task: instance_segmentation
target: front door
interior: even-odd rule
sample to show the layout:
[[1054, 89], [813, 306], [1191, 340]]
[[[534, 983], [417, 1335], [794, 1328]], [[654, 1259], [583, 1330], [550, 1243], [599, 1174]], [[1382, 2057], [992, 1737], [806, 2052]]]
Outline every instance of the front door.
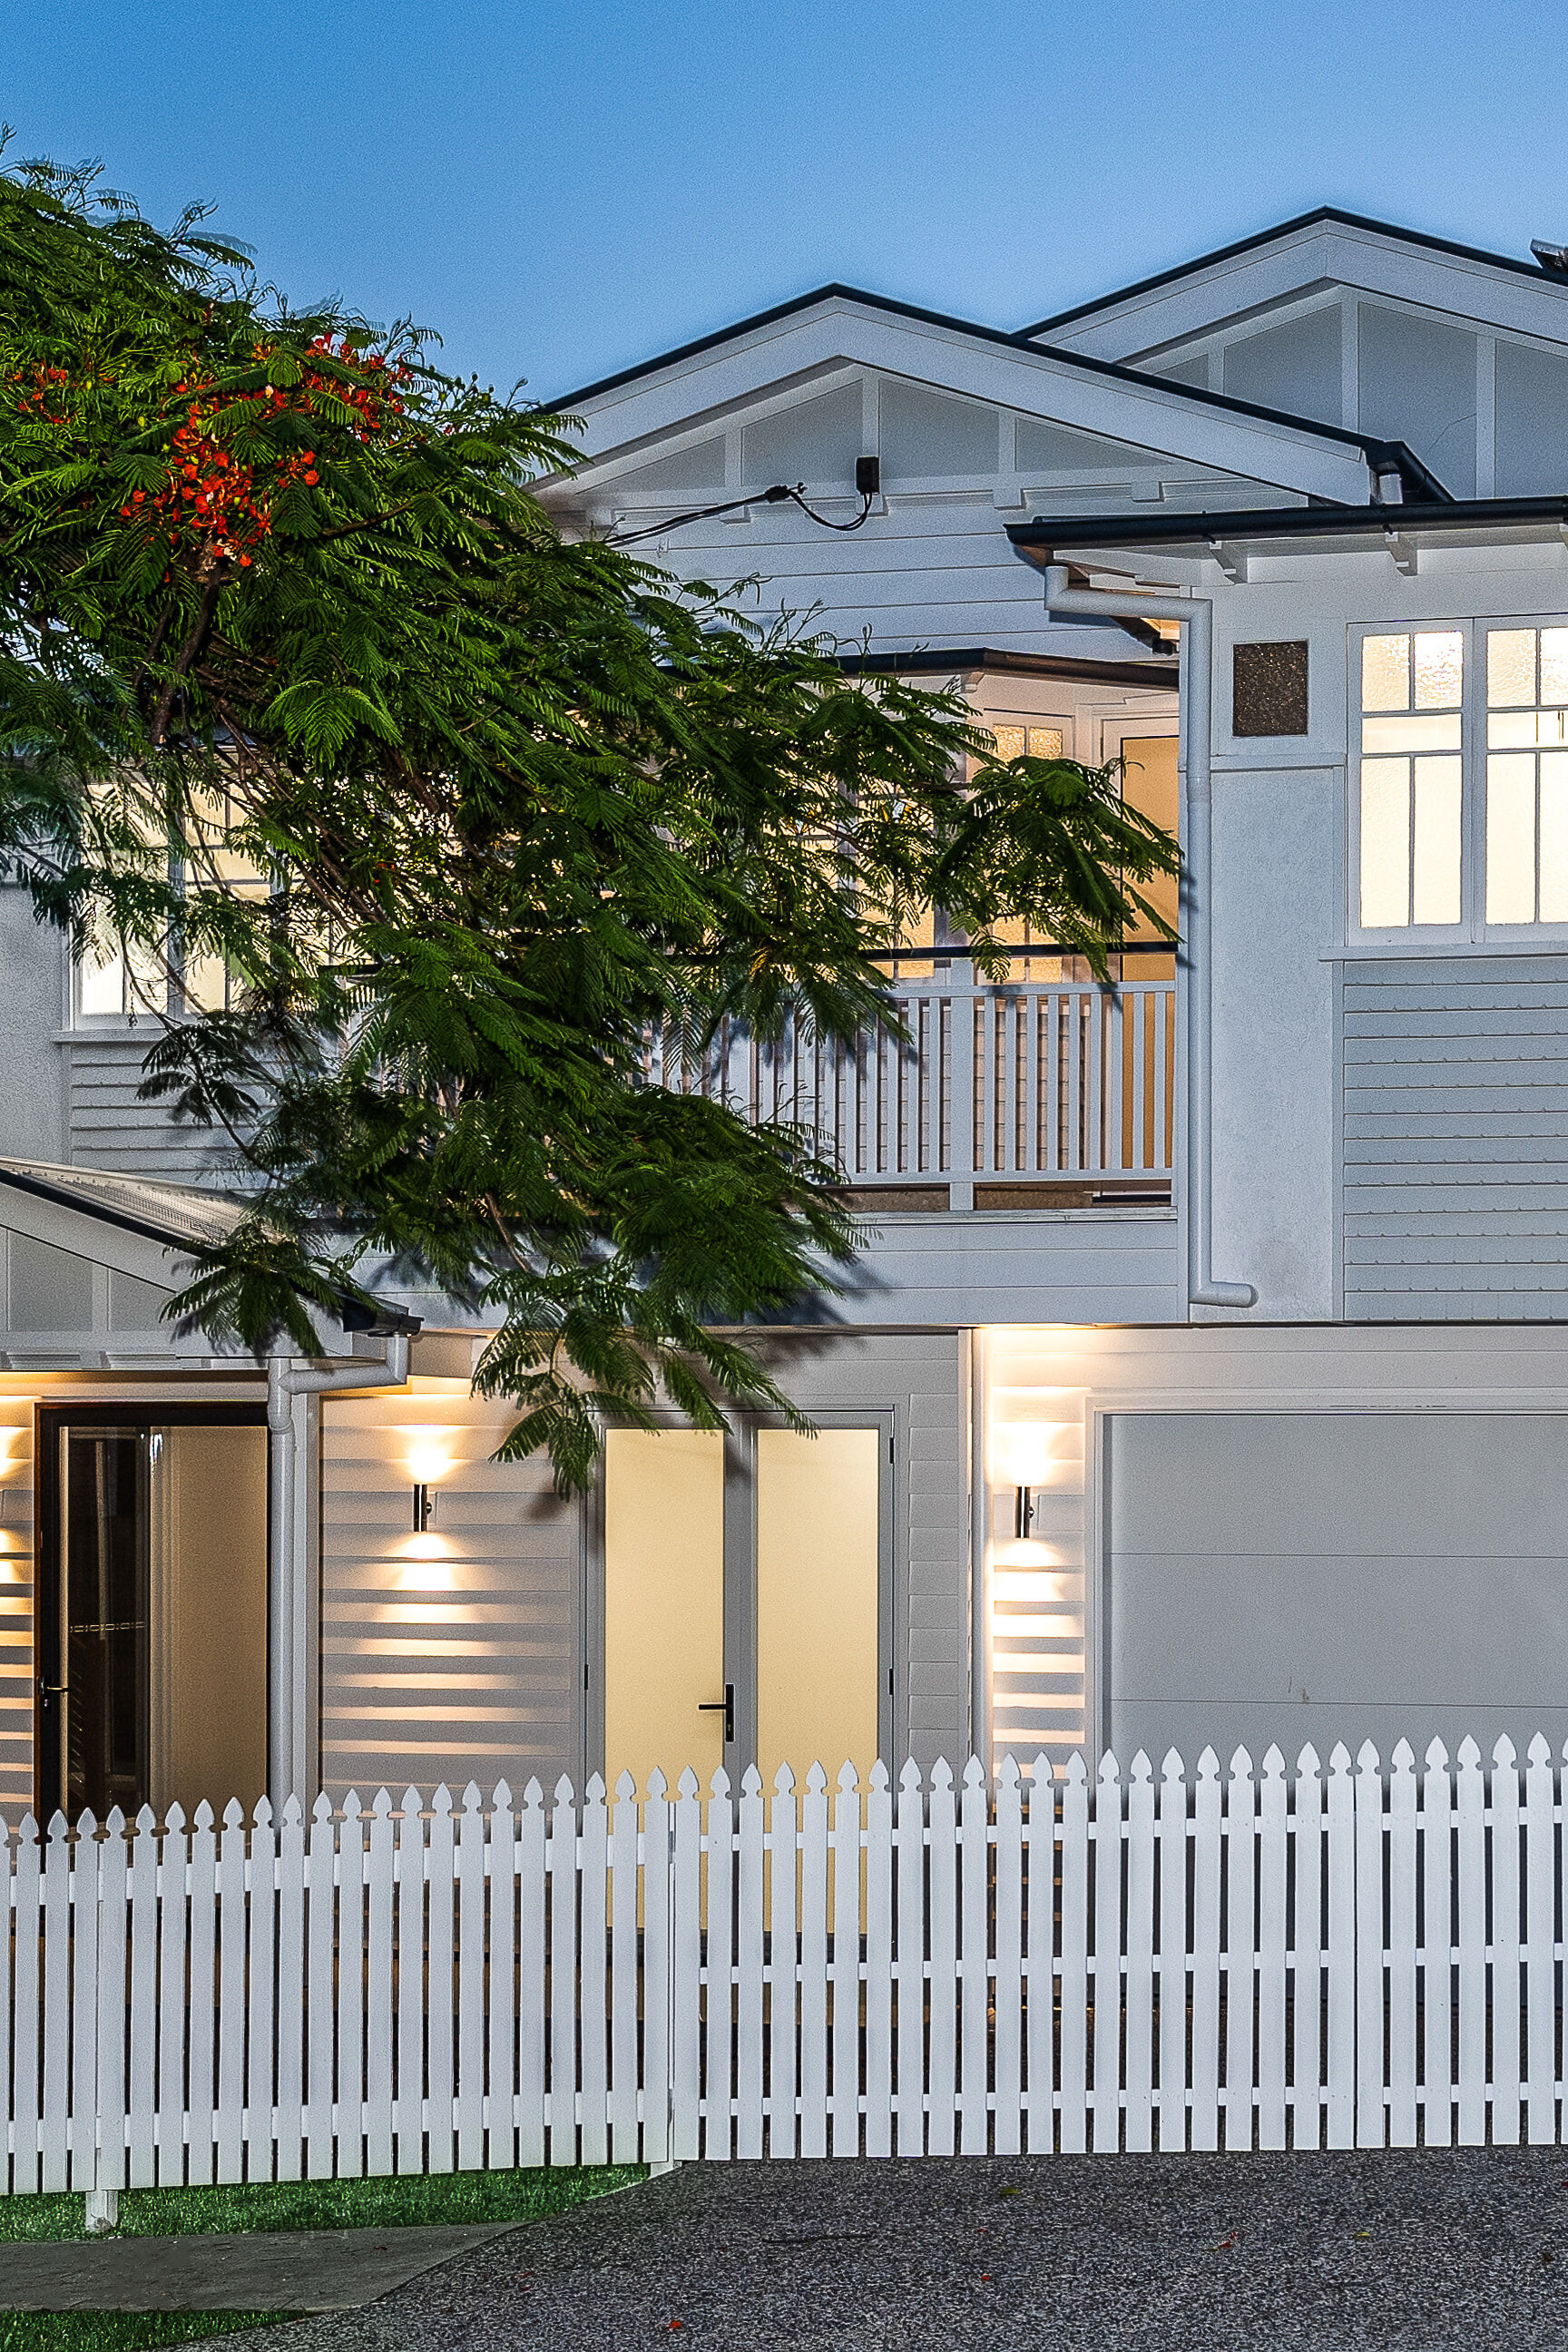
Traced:
[[63, 1408], [40, 1413], [41, 1527], [38, 1629], [38, 1797], [44, 1819], [58, 1808], [73, 1820], [89, 1808], [100, 1821], [116, 1805], [129, 1817], [147, 1803], [161, 1813], [177, 1799], [189, 1815], [205, 1797], [219, 1815], [231, 1797], [250, 1810], [266, 1784], [267, 1432], [249, 1409], [208, 1421], [167, 1407], [158, 1419], [112, 1411]]
[[889, 1427], [883, 1417], [869, 1424], [821, 1426], [813, 1437], [747, 1422], [731, 1439], [688, 1431], [611, 1432], [606, 1442], [604, 1510], [604, 1756], [608, 1786], [627, 1769], [641, 1790], [657, 1766], [672, 1785], [689, 1765], [705, 1787], [721, 1763], [734, 1783], [753, 1761], [770, 1790], [781, 1762], [803, 1783], [812, 1762], [821, 1761], [832, 1783], [847, 1759], [863, 1774], [892, 1750], [893, 1699], [889, 1612]]

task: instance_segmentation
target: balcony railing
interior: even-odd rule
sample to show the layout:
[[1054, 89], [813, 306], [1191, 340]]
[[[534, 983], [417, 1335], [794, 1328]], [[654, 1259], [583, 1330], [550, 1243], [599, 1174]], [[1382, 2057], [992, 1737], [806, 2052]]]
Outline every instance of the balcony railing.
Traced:
[[[927, 953], [917, 976], [900, 971], [893, 989], [907, 1041], [884, 1025], [867, 1029], [851, 1045], [818, 1038], [799, 1020], [770, 1045], [723, 1029], [705, 1056], [683, 1055], [674, 1038], [651, 1041], [647, 1073], [651, 1083], [721, 1097], [753, 1119], [791, 1119], [813, 1132], [819, 1155], [837, 1167], [848, 1187], [947, 1188], [952, 1207], [1018, 1205], [1022, 1188], [1054, 1192], [1167, 1193], [1173, 1162], [1175, 1025], [1173, 979], [1126, 979], [1105, 987], [1082, 979], [1026, 977], [992, 983], [955, 955], [944, 964]], [[1036, 951], [1026, 969], [1047, 961]]]

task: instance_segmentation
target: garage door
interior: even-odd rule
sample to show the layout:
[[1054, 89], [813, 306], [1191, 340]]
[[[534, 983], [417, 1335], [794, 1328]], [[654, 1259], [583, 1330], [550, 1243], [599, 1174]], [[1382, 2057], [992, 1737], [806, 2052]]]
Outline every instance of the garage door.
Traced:
[[1244, 1743], [1257, 1759], [1276, 1740], [1290, 1758], [1310, 1738], [1325, 1759], [1336, 1739], [1354, 1748], [1369, 1736], [1386, 1755], [1402, 1735], [1421, 1753], [1435, 1735], [1453, 1748], [1470, 1732], [1487, 1753], [1504, 1731], [1521, 1748], [1541, 1729], [1559, 1749], [1568, 1730], [1568, 1416], [1392, 1412], [1116, 1415], [1109, 1426], [1109, 1534], [1103, 1641], [1109, 1743], [1125, 1759], [1142, 1747], [1156, 1760], [1173, 1745], [1191, 1760], [1209, 1743], [1225, 1758]]

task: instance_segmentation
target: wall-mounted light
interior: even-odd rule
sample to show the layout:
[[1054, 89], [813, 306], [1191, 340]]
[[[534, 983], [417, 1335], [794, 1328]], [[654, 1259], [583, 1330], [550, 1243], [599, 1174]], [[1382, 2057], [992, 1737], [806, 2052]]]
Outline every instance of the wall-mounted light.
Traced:
[[1015, 1490], [1015, 1538], [1025, 1541], [1030, 1538], [1036, 1511], [1035, 1490], [1026, 1485], [1018, 1485]]
[[437, 1496], [428, 1481], [416, 1481], [412, 1486], [413, 1507], [412, 1526], [415, 1533], [423, 1534], [430, 1529], [435, 1521], [437, 1510]]

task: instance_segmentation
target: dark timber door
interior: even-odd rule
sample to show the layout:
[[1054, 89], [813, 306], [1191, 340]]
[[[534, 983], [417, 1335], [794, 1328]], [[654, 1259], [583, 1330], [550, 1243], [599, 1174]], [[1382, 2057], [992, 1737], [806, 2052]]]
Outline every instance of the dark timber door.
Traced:
[[150, 1568], [150, 1453], [158, 1437], [145, 1428], [110, 1426], [62, 1429], [59, 1610], [64, 1665], [54, 1707], [58, 1725], [58, 1801], [70, 1820], [89, 1807], [100, 1822], [115, 1804], [132, 1816], [148, 1793]]

